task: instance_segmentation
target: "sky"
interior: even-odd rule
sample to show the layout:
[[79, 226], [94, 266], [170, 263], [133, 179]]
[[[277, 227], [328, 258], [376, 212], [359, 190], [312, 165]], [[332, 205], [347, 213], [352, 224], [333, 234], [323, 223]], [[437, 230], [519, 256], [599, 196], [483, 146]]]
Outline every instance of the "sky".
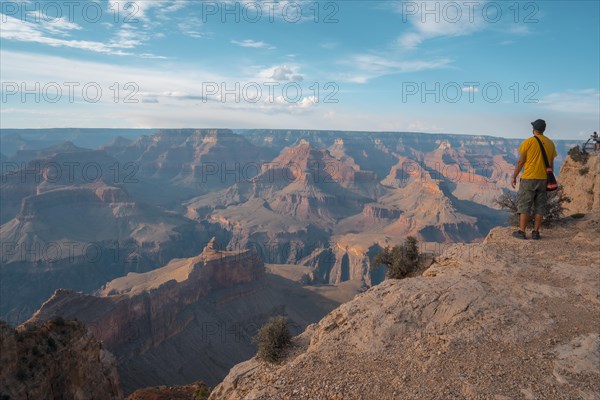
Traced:
[[105, 127], [126, 128], [249, 128], [432, 132], [524, 137], [531, 134], [530, 122], [541, 117], [548, 122], [548, 136], [562, 139], [585, 138], [600, 127], [600, 1], [249, 1], [154, 0], [150, 1], [0, 1], [0, 32], [1, 128]]

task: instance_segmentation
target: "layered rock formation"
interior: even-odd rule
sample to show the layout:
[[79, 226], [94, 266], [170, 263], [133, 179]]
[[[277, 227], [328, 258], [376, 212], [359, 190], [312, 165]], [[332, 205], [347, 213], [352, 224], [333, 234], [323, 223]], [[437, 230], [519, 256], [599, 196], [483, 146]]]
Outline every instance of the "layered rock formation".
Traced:
[[565, 209], [566, 214], [585, 213], [594, 210], [600, 209], [600, 153], [590, 153], [584, 161], [576, 161], [569, 157], [567, 158], [562, 166], [559, 177], [559, 182], [564, 188], [571, 198], [571, 202], [565, 205]]
[[227, 129], [173, 129], [169, 130], [159, 130], [156, 134], [149, 136], [144, 135], [129, 143], [116, 142], [103, 148], [122, 163], [133, 163], [139, 170], [137, 177], [145, 183], [132, 188], [132, 193], [138, 198], [146, 202], [163, 205], [182, 201], [189, 198], [227, 187], [236, 183], [252, 179], [260, 170], [262, 163], [270, 161], [276, 154], [270, 149], [257, 147], [250, 143], [242, 136]]
[[89, 184], [98, 181], [111, 185], [128, 186], [129, 183], [135, 183], [135, 165], [126, 167], [103, 151], [96, 151], [77, 148], [70, 142], [59, 146], [27, 152], [19, 157], [2, 163], [0, 178], [0, 199], [3, 205], [0, 211], [0, 223], [4, 223], [17, 216], [22, 206], [22, 202], [25, 198], [38, 195], [52, 190]]
[[119, 383], [116, 360], [79, 322], [56, 319], [42, 323], [24, 325], [14, 329], [0, 321], [0, 399], [59, 399], [92, 400], [96, 399], [117, 400], [123, 398]]
[[[317, 148], [310, 142], [311, 138], [298, 141], [296, 145], [284, 148], [279, 156], [262, 168], [261, 173], [249, 182], [242, 182], [224, 190], [194, 199], [187, 203], [187, 216], [198, 219], [206, 218], [234, 232], [229, 246], [235, 248], [243, 247], [260, 248], [265, 261], [272, 263], [297, 263], [314, 267], [314, 282], [339, 283], [349, 279], [371, 284], [369, 252], [412, 235], [425, 242], [471, 241], [482, 238], [489, 229], [505, 220], [505, 214], [478, 202], [488, 203], [500, 192], [505, 182], [497, 177], [492, 190], [485, 189], [489, 179], [481, 170], [476, 171], [468, 150], [454, 151], [447, 142], [443, 142], [429, 152], [419, 152], [404, 145], [395, 147], [381, 139], [370, 138], [366, 148], [374, 153], [370, 155], [363, 149], [361, 153], [353, 138], [337, 138], [329, 148]], [[389, 174], [380, 184], [377, 174], [364, 169], [358, 162], [380, 170], [388, 168]], [[362, 251], [339, 251], [348, 246], [347, 242], [358, 242]], [[506, 163], [498, 152], [494, 156], [504, 167]], [[451, 164], [459, 175], [449, 173]], [[488, 193], [484, 198], [476, 193]], [[459, 168], [465, 168], [469, 171], [464, 173]], [[411, 158], [399, 154], [410, 154]]]
[[46, 158], [63, 153], [68, 153], [89, 152], [93, 150], [78, 147], [72, 141], [65, 141], [65, 142], [57, 145], [48, 147], [49, 148], [36, 149], [18, 150], [10, 159], [11, 163], [25, 164], [33, 160]]
[[597, 291], [599, 285], [597, 249], [600, 244], [600, 215], [596, 213], [544, 232], [541, 242], [522, 241], [512, 238], [510, 228], [495, 228], [483, 244], [453, 245], [422, 276], [403, 280], [388, 280], [343, 305], [294, 339], [294, 346], [281, 364], [268, 364], [252, 359], [233, 368], [226, 379], [212, 393], [210, 400], [273, 399], [360, 399], [371, 398], [384, 399], [497, 398], [592, 399], [600, 396], [600, 338], [597, 328], [600, 323], [600, 304]]
[[58, 315], [81, 320], [117, 357], [124, 390], [128, 393], [137, 388], [159, 384], [179, 384], [200, 379], [212, 385], [220, 381], [231, 366], [256, 352], [250, 338], [271, 315], [288, 314], [298, 330], [317, 320], [338, 304], [305, 290], [297, 284], [273, 275], [266, 275], [263, 263], [253, 251], [221, 251], [212, 240], [200, 255], [187, 259], [176, 259], [162, 268], [142, 274], [132, 273], [112, 281], [94, 295], [58, 290], [33, 317], [32, 321], [42, 321]]
[[[208, 217], [210, 221], [234, 232], [229, 246], [235, 248], [256, 248], [266, 262], [278, 264], [297, 263], [312, 255], [314, 251], [327, 247], [331, 228], [342, 219], [361, 212], [366, 203], [383, 191], [372, 172], [358, 170], [352, 164], [336, 159], [326, 149], [318, 149], [305, 141], [300, 141], [297, 145], [284, 149], [280, 155], [262, 168], [261, 172], [249, 182], [239, 183], [223, 191], [194, 199], [187, 204], [189, 217]], [[364, 215], [370, 215], [368, 209]]]
[[[201, 196], [185, 202], [187, 216], [197, 220], [209, 219], [231, 233], [230, 248], [255, 248], [269, 263], [298, 263], [312, 266], [315, 252], [331, 252], [347, 240], [344, 235], [365, 232], [366, 247], [380, 246], [388, 237], [397, 243], [410, 234], [425, 242], [448, 242], [481, 240], [490, 228], [504, 222], [506, 216], [496, 209], [494, 200], [508, 187], [520, 140], [475, 136], [392, 133], [270, 130], [162, 130], [151, 136], [143, 136], [130, 143], [117, 141], [104, 150], [122, 162], [135, 162], [144, 183], [131, 188], [134, 197], [177, 208], [176, 203], [195, 194]], [[556, 142], [560, 153], [565, 153], [566, 142]], [[412, 175], [416, 170], [421, 175], [415, 179]], [[368, 282], [367, 273], [360, 278]]]
[[3, 300], [0, 305], [0, 314], [11, 323], [19, 323], [25, 320], [58, 288], [88, 291], [97, 289], [107, 281], [131, 271], [147, 271], [165, 263], [174, 257], [183, 257], [197, 254], [214, 234], [220, 234], [217, 227], [191, 221], [181, 216], [133, 201], [122, 187], [96, 181], [92, 183], [56, 188], [23, 198], [18, 216], [0, 227], [0, 238], [2, 242], [2, 261], [0, 269], [0, 289]]

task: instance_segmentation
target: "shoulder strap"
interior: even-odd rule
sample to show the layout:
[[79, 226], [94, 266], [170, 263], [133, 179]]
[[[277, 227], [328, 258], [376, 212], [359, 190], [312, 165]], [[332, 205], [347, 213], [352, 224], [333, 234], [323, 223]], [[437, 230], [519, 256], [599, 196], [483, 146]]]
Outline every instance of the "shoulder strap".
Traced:
[[551, 168], [546, 154], [545, 149], [543, 145], [541, 140], [536, 136], [533, 137], [538, 141], [542, 154], [545, 165], [547, 169], [550, 168]]

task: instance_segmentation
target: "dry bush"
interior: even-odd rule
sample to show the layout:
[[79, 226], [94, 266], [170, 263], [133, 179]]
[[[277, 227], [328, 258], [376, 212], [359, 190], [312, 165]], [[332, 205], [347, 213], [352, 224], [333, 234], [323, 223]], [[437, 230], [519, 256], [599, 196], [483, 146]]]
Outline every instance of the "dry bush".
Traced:
[[269, 362], [278, 362], [283, 356], [285, 349], [291, 345], [291, 334], [288, 327], [288, 321], [286, 317], [278, 316], [277, 317], [271, 318], [260, 330], [254, 339], [258, 346], [257, 358]]
[[[560, 184], [556, 191], [546, 193], [548, 197], [547, 200], [546, 211], [544, 215], [543, 226], [547, 227], [551, 227], [564, 217], [564, 205], [572, 201], [564, 192], [563, 186]], [[517, 193], [506, 191], [496, 199], [496, 203], [503, 209], [509, 211], [508, 223], [513, 226], [518, 226], [519, 218], [517, 211]], [[533, 218], [530, 218], [529, 225], [533, 226]], [[527, 214], [533, 215], [533, 211], [531, 211]]]

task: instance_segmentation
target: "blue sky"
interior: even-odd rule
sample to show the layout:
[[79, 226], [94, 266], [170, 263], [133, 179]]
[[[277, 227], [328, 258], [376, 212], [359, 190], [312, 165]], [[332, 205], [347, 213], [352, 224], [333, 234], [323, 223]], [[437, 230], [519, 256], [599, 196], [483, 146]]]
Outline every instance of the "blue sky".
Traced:
[[599, 1], [540, 1], [536, 2], [450, 1], [291, 1], [269, 2], [245, 1], [97, 1], [2, 1], [0, 62], [2, 87], [1, 126], [7, 128], [70, 127], [194, 127], [273, 128], [445, 132], [521, 137], [530, 135], [529, 122], [540, 117], [548, 120], [548, 134], [557, 138], [584, 138], [600, 126]]

